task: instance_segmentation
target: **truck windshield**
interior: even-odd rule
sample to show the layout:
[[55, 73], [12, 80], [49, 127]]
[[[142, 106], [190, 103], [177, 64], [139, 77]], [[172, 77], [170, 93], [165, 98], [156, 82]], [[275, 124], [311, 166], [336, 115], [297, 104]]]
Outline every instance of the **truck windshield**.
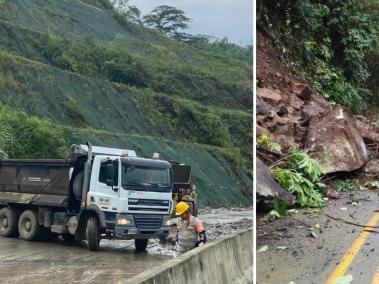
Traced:
[[137, 166], [127, 165], [123, 165], [122, 178], [122, 187], [130, 187], [134, 190], [152, 191], [170, 191], [170, 180], [169, 169], [155, 168]]

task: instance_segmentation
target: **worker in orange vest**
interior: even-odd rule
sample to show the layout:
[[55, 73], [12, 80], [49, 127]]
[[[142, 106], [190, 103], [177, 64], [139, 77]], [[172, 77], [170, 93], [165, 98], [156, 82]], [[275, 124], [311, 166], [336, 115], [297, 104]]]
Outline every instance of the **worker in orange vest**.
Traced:
[[176, 254], [177, 256], [182, 254], [198, 246], [202, 246], [206, 241], [206, 236], [205, 231], [203, 227], [202, 221], [192, 215], [189, 211], [190, 206], [185, 202], [181, 201], [176, 206], [176, 210], [175, 215], [179, 217], [177, 221], [177, 233]]

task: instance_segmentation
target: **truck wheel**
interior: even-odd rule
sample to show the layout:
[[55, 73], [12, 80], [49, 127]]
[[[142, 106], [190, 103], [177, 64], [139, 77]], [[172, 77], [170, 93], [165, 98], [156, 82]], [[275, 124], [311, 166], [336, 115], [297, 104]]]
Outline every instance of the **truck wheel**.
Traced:
[[29, 210], [25, 210], [21, 215], [18, 224], [18, 228], [20, 235], [20, 237], [24, 240], [28, 241], [32, 241], [34, 240], [40, 235], [41, 227], [38, 222], [37, 216], [36, 212]]
[[98, 222], [97, 218], [93, 216], [92, 216], [88, 218], [86, 229], [86, 238], [88, 243], [88, 247], [90, 251], [97, 251], [99, 248], [100, 237], [99, 235]]
[[148, 243], [148, 239], [135, 239], [135, 248], [137, 252], [140, 252], [145, 251]]
[[7, 207], [0, 209], [0, 235], [4, 237], [14, 237], [18, 235], [18, 230], [17, 226], [18, 222], [18, 215], [14, 209]]

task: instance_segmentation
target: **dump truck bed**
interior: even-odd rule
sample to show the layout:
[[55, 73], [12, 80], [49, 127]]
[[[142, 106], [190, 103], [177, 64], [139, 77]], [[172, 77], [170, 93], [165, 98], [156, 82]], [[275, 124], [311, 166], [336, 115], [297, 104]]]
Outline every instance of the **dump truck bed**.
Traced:
[[12, 159], [10, 160], [4, 160], [0, 161], [0, 202], [32, 204], [51, 206], [66, 206], [70, 192], [70, 170], [75, 164], [75, 160], [67, 159], [48, 159], [42, 160]]

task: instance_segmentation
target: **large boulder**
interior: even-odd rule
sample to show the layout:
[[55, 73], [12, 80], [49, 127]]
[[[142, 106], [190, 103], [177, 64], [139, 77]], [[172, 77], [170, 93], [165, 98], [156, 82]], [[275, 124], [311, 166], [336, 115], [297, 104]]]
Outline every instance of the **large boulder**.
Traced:
[[310, 156], [319, 160], [324, 167], [326, 173], [338, 172], [345, 171], [349, 172], [360, 168], [364, 165], [367, 159], [367, 153], [366, 146], [359, 131], [356, 126], [352, 111], [341, 107], [328, 112], [317, 118], [312, 118], [309, 125], [305, 147], [307, 152]]
[[257, 168], [256, 172], [257, 186], [256, 184], [257, 194], [257, 200], [259, 201], [262, 199], [271, 198], [277, 197], [285, 202], [289, 205], [294, 204], [295, 200], [294, 196], [288, 192], [283, 189], [273, 178], [269, 170], [258, 157], [256, 163]]

